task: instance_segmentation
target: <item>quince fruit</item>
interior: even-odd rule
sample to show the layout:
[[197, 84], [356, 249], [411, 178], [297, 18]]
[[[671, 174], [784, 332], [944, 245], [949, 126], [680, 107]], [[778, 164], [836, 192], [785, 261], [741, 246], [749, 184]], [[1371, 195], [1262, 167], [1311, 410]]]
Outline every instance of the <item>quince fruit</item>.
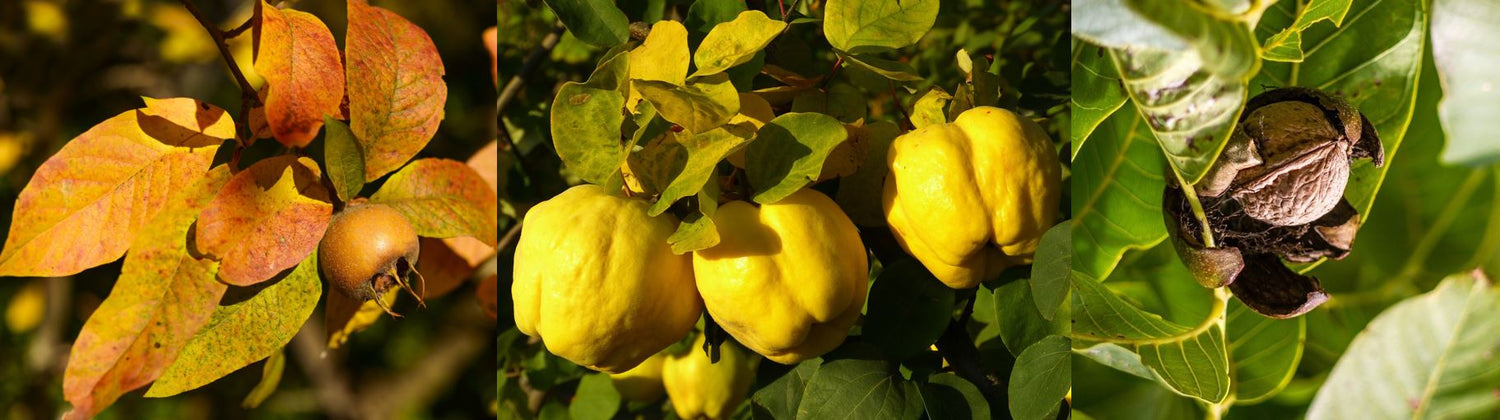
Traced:
[[701, 314], [702, 304], [695, 290], [690, 256], [673, 254], [666, 239], [676, 230], [677, 221], [673, 216], [648, 217], [646, 202], [609, 194], [602, 187], [581, 184], [533, 207], [525, 216], [524, 226], [516, 248], [513, 293], [515, 323], [522, 333], [541, 338], [548, 350], [579, 365], [610, 373], [625, 372], [688, 334]]
[[668, 356], [664, 353], [657, 353], [635, 367], [625, 372], [609, 375], [615, 388], [624, 400], [639, 402], [651, 402], [656, 401], [662, 397], [665, 391], [663, 383], [663, 363]]
[[722, 239], [716, 246], [693, 253], [693, 269], [706, 309], [727, 332], [748, 348], [778, 363], [791, 364], [824, 354], [843, 342], [850, 327], [859, 316], [867, 293], [868, 269], [866, 251], [851, 220], [825, 194], [804, 188], [778, 202], [757, 206], [737, 200], [721, 206], [712, 217]]
[[755, 370], [758, 359], [732, 343], [727, 341], [719, 347], [720, 357], [718, 363], [712, 363], [703, 349], [704, 335], [700, 334], [689, 351], [679, 355], [669, 356], [662, 366], [662, 380], [676, 412], [681, 419], [727, 419], [745, 399], [755, 375]]
[[882, 201], [887, 220], [898, 243], [944, 283], [955, 289], [972, 288], [985, 279], [995, 278], [1008, 266], [1030, 263], [1042, 235], [1055, 221], [1060, 192], [1060, 166], [1051, 141], [1041, 127], [1028, 119], [997, 107], [977, 107], [961, 113], [953, 123], [928, 126], [902, 135], [891, 143], [887, 157], [888, 173], [884, 185]]

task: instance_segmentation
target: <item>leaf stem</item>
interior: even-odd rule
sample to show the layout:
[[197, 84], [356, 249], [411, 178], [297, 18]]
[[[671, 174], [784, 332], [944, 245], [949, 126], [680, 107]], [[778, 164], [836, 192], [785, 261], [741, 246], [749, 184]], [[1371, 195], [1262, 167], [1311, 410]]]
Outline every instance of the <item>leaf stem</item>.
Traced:
[[[206, 18], [191, 0], [179, 0], [209, 34], [213, 39], [218, 50], [225, 61], [241, 90], [241, 107], [239, 111], [239, 118], [236, 122], [236, 137], [242, 149], [253, 137], [248, 124], [250, 108], [263, 106], [255, 89], [241, 71], [236, 61], [228, 48], [226, 41], [226, 32], [220, 29]], [[237, 36], [245, 30], [258, 24], [260, 15], [256, 13], [246, 22], [231, 30], [234, 34], [227, 37]]]

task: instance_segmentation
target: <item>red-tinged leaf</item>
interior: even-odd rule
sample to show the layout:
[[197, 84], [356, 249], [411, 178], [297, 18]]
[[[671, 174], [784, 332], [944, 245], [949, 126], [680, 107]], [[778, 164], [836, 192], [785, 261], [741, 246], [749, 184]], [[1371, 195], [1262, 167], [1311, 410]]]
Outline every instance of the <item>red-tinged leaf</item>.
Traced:
[[424, 299], [429, 300], [446, 295], [461, 285], [474, 271], [475, 265], [471, 265], [467, 260], [457, 254], [440, 239], [432, 238], [420, 238], [421, 252], [417, 265], [417, 269], [425, 280], [425, 294]]
[[74, 407], [65, 418], [89, 418], [110, 405], [121, 395], [150, 383], [168, 366], [193, 335], [207, 322], [227, 287], [214, 279], [219, 264], [211, 260], [194, 258], [186, 246], [187, 233], [198, 214], [230, 178], [228, 168], [222, 165], [171, 199], [132, 244], [119, 278], [110, 294], [88, 318], [73, 346], [64, 376], [64, 396]]
[[202, 213], [196, 231], [197, 245], [201, 251], [221, 261], [219, 279], [232, 285], [247, 286], [262, 282], [299, 263], [315, 250], [331, 218], [332, 210], [328, 192], [320, 183], [321, 173], [311, 159], [287, 155], [265, 159], [235, 175]]
[[482, 308], [488, 316], [494, 320], [498, 320], [498, 304], [497, 275], [492, 275], [481, 281], [476, 289], [476, 298]]
[[317, 16], [294, 10], [282, 10], [263, 3], [257, 54], [254, 65], [256, 72], [266, 80], [268, 93], [265, 103], [266, 118], [277, 141], [288, 147], [304, 147], [313, 140], [322, 126], [324, 115], [338, 116], [344, 95], [345, 77], [339, 51], [331, 32]]
[[460, 162], [444, 159], [429, 158], [416, 160], [390, 177], [372, 197], [370, 201], [389, 205], [407, 217], [420, 236], [441, 238], [471, 236], [493, 247], [497, 240], [497, 197], [494, 189], [472, 168]]
[[348, 28], [346, 36], [347, 69], [349, 86], [350, 128], [364, 151], [366, 181], [372, 181], [399, 168], [424, 147], [432, 137], [444, 115], [447, 87], [442, 78], [444, 70], [441, 58], [428, 35], [419, 27], [390, 11], [370, 6], [364, 0], [350, 0], [348, 4]]
[[[484, 243], [471, 237], [455, 237], [442, 239], [443, 243], [456, 254], [468, 262], [471, 268], [476, 267], [496, 254], [495, 247]], [[474, 154], [468, 161], [468, 165], [476, 171], [494, 190], [498, 191], [499, 178], [498, 165], [498, 141], [492, 141], [491, 143]]]
[[144, 395], [151, 398], [170, 396], [205, 385], [281, 350], [309, 319], [322, 293], [322, 284], [318, 276], [317, 257], [314, 252], [295, 268], [256, 288], [230, 288], [208, 322], [186, 345]]
[[40, 166], [16, 200], [10, 230], [0, 255], [0, 276], [65, 276], [121, 258], [143, 225], [152, 220], [171, 196], [194, 183], [207, 170], [219, 145], [234, 136], [234, 123], [222, 109], [190, 98], [156, 100], [147, 98], [145, 108], [125, 112], [100, 123], [66, 144], [60, 151]]

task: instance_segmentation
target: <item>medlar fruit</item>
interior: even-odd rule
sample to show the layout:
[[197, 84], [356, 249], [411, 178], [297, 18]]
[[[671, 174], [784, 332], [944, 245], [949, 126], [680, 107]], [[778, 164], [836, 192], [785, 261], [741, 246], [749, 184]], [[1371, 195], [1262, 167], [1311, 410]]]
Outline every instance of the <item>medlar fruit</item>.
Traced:
[[1328, 299], [1317, 279], [1294, 272], [1281, 263], [1282, 259], [1294, 262], [1311, 262], [1323, 258], [1340, 259], [1347, 255], [1359, 224], [1359, 215], [1343, 196], [1353, 159], [1370, 158], [1377, 167], [1383, 165], [1383, 149], [1372, 124], [1343, 100], [1313, 89], [1295, 87], [1271, 90], [1249, 100], [1221, 156], [1194, 188], [1217, 247], [1207, 247], [1201, 239], [1202, 228], [1182, 190], [1169, 184], [1164, 196], [1164, 214], [1177, 251], [1198, 282], [1206, 287], [1227, 287], [1249, 307], [1268, 317], [1285, 318], [1301, 315]]
[[320, 268], [331, 287], [345, 296], [360, 302], [373, 300], [387, 313], [394, 317], [398, 317], [381, 298], [392, 287], [399, 286], [416, 298], [419, 304], [424, 306], [425, 280], [422, 287], [424, 294], [413, 291], [408, 278], [414, 275], [418, 280], [422, 279], [415, 267], [419, 254], [418, 236], [408, 220], [400, 213], [385, 204], [353, 204], [334, 216], [319, 246], [318, 255]]

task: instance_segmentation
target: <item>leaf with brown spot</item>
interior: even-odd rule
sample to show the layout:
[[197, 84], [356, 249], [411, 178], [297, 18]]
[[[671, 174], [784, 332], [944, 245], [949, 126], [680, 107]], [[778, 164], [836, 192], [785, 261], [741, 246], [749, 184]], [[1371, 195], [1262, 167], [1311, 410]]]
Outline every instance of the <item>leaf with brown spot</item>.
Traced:
[[401, 167], [430, 141], [444, 115], [447, 87], [442, 79], [444, 69], [441, 58], [428, 35], [420, 28], [393, 12], [369, 5], [363, 0], [348, 1], [348, 30], [346, 35], [347, 69], [349, 92], [350, 127], [364, 152], [366, 181], [372, 181]]
[[496, 245], [498, 213], [496, 191], [471, 167], [454, 160], [428, 158], [416, 160], [390, 177], [370, 199], [371, 202], [389, 205], [408, 218], [420, 236], [440, 238], [471, 236], [491, 246]]
[[0, 276], [67, 276], [120, 258], [145, 224], [152, 220], [172, 195], [191, 185], [207, 170], [219, 145], [234, 136], [234, 123], [224, 110], [191, 98], [146, 99], [146, 107], [122, 113], [95, 126], [67, 143], [60, 151], [41, 165], [16, 200], [10, 229], [0, 256]]
[[316, 16], [296, 10], [282, 10], [264, 3], [254, 66], [256, 71], [264, 78], [269, 92], [264, 102], [266, 117], [277, 141], [288, 147], [304, 147], [313, 140], [322, 126], [324, 115], [340, 116], [340, 103], [344, 98], [345, 77], [339, 51], [330, 30]]
[[328, 192], [320, 182], [321, 173], [312, 159], [286, 155], [263, 160], [235, 175], [202, 214], [196, 232], [197, 244], [201, 251], [221, 261], [219, 278], [232, 285], [247, 286], [262, 282], [299, 263], [315, 250], [331, 218], [332, 210]]
[[119, 278], [109, 296], [92, 313], [74, 342], [64, 376], [64, 396], [74, 407], [65, 418], [86, 418], [97, 414], [125, 393], [143, 386], [156, 379], [213, 313], [227, 287], [214, 279], [219, 264], [211, 260], [195, 258], [186, 246], [187, 233], [200, 212], [230, 178], [228, 167], [220, 166], [164, 204], [163, 209], [132, 244]]
[[200, 387], [280, 351], [309, 319], [322, 293], [322, 285], [318, 273], [317, 256], [314, 252], [292, 270], [252, 288], [230, 288], [204, 327], [187, 344], [145, 394], [147, 398], [166, 397]]

